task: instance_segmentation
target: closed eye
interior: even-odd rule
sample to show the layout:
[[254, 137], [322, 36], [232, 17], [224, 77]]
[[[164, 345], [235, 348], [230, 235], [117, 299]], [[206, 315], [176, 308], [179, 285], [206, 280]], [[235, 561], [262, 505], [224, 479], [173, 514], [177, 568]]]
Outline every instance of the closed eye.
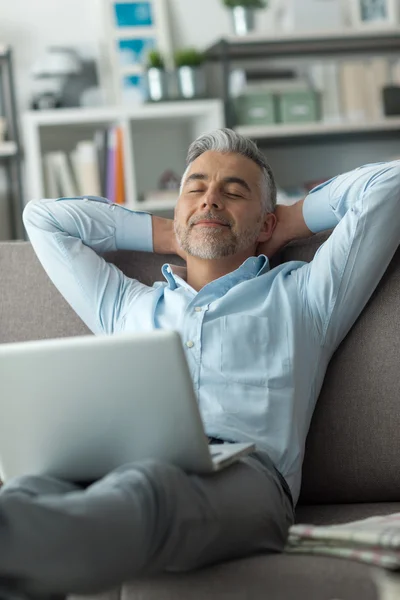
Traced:
[[243, 196], [241, 195], [235, 194], [230, 192], [226, 192], [227, 195], [235, 198], [243, 198]]

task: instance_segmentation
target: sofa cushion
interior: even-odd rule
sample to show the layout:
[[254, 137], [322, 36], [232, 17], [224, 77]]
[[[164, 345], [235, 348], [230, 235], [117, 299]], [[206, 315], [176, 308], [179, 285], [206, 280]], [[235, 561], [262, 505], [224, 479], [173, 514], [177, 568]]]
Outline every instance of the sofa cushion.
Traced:
[[264, 600], [268, 599], [279, 600], [331, 600], [335, 599], [346, 600], [360, 599], [365, 600], [379, 600], [377, 582], [378, 568], [359, 563], [333, 558], [312, 556], [264, 555], [218, 565], [187, 574], [166, 574], [158, 577], [139, 580], [124, 586], [122, 592], [122, 600], [203, 600], [207, 598], [214, 600]]
[[[318, 556], [296, 556], [284, 554], [280, 555], [264, 555], [227, 563], [192, 573], [175, 575], [163, 575], [153, 579], [143, 578], [124, 586], [122, 593], [122, 600], [199, 600], [203, 598], [222, 599], [229, 598], [241, 600], [247, 598], [254, 600], [270, 598], [276, 600], [288, 600], [294, 598], [298, 600], [328, 600], [381, 599], [382, 590], [386, 583], [386, 572], [373, 566], [344, 559]], [[299, 506], [296, 512], [296, 522], [324, 525], [343, 523], [372, 516], [400, 512], [400, 503], [382, 503], [339, 505]], [[396, 581], [397, 592], [400, 592], [400, 582]]]
[[[400, 346], [400, 251], [398, 250], [376, 290], [354, 326], [336, 352], [330, 363], [312, 420], [306, 444], [306, 452], [303, 467], [303, 481], [299, 503], [342, 503], [390, 501], [400, 501], [400, 372], [399, 368]], [[307, 242], [296, 242], [287, 247], [283, 255], [284, 260], [311, 260], [320, 243], [326, 239], [329, 233], [314, 236]]]
[[82, 335], [88, 334], [89, 330], [77, 316], [54, 286], [43, 269], [34, 252], [30, 243], [26, 242], [12, 242], [8, 243], [0, 243], [0, 279], [1, 283], [0, 304], [0, 343], [24, 341]]

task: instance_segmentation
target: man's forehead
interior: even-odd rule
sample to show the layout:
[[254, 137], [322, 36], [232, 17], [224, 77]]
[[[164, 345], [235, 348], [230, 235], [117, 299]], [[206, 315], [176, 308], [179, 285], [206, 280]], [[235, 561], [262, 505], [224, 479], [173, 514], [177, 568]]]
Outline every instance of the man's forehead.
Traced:
[[205, 179], [217, 176], [222, 179], [229, 177], [240, 176], [250, 183], [253, 181], [257, 182], [260, 175], [260, 169], [256, 163], [244, 156], [234, 153], [226, 153], [211, 151], [207, 151], [193, 161], [187, 174], [188, 177], [193, 174], [203, 174]]

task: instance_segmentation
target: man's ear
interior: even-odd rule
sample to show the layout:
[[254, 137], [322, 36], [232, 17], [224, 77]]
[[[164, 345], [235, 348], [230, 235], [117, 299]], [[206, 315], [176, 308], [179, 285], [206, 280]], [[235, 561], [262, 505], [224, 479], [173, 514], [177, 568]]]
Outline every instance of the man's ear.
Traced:
[[259, 235], [256, 242], [261, 243], [266, 242], [270, 240], [276, 227], [277, 223], [277, 219], [275, 213], [267, 213], [263, 218], [263, 226]]

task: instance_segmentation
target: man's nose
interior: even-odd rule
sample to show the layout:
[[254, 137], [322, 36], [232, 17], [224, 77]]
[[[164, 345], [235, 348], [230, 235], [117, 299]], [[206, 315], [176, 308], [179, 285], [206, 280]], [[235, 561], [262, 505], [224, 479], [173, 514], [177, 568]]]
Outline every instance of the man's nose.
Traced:
[[203, 207], [208, 208], [221, 209], [223, 206], [223, 201], [218, 189], [214, 188], [209, 188], [203, 197]]

